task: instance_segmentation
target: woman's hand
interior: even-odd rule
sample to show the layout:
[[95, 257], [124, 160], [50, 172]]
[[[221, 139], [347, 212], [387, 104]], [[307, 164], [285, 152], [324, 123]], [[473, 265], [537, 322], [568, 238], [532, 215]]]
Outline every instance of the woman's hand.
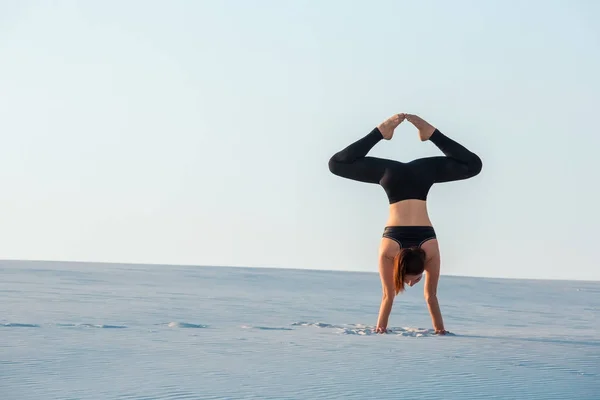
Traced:
[[375, 333], [387, 333], [387, 327], [385, 326], [378, 325], [375, 330]]

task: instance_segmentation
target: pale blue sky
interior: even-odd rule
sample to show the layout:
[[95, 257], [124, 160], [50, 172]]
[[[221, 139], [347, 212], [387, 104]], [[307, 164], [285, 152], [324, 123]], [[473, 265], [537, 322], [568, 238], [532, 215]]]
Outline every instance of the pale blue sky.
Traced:
[[[520, 278], [600, 279], [597, 251], [600, 219], [599, 161], [600, 140], [596, 117], [600, 107], [600, 3], [589, 1], [212, 1], [0, 1], [0, 183], [0, 258], [277, 267], [377, 271], [377, 249], [389, 209], [382, 188], [341, 179], [328, 172], [327, 161], [332, 154], [369, 131], [382, 120], [397, 112], [417, 113], [483, 157], [483, 173], [471, 180], [435, 186], [430, 193], [429, 211], [440, 239], [444, 274]], [[430, 143], [420, 143], [413, 127], [403, 123], [393, 141], [379, 143], [371, 155], [406, 160], [441, 153]]]

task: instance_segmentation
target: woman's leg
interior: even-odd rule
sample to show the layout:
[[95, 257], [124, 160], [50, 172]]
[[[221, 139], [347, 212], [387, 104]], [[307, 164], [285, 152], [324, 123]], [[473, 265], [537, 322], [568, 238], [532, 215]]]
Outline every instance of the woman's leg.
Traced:
[[452, 139], [446, 136], [433, 126], [417, 116], [407, 114], [407, 118], [418, 130], [422, 141], [429, 140], [444, 153], [447, 157], [431, 157], [426, 159], [428, 165], [432, 170], [435, 182], [445, 182], [470, 178], [479, 174], [482, 169], [482, 161], [480, 157]]
[[396, 115], [383, 122], [369, 133], [332, 156], [329, 161], [329, 170], [334, 174], [338, 176], [358, 181], [370, 183], [379, 183], [385, 172], [394, 162], [390, 160], [366, 156], [371, 149], [380, 141], [384, 139], [388, 140], [392, 137], [394, 129], [402, 122], [404, 116]]
[[353, 180], [370, 183], [378, 183], [383, 176], [385, 169], [385, 164], [382, 160], [372, 157], [366, 157], [366, 155], [371, 149], [376, 144], [383, 138], [378, 128], [374, 128], [370, 133], [333, 155], [329, 161], [329, 170], [335, 175]]

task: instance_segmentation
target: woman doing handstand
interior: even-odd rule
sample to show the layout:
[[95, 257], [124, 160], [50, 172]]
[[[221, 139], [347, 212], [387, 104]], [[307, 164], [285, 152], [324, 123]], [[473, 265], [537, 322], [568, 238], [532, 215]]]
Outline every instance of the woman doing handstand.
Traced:
[[[424, 294], [435, 332], [439, 334], [446, 334], [437, 296], [437, 289], [440, 272], [440, 255], [436, 234], [428, 215], [426, 203], [428, 193], [433, 184], [467, 179], [479, 174], [482, 168], [482, 161], [478, 156], [448, 137], [417, 115], [403, 113], [392, 116], [377, 126], [368, 134], [332, 156], [329, 162], [329, 169], [335, 175], [357, 181], [381, 185], [389, 199], [389, 216], [383, 233], [379, 251], [379, 270], [383, 293], [376, 329], [377, 333], [385, 333], [395, 296], [405, 290], [405, 284], [412, 286], [419, 282], [425, 271]], [[418, 129], [421, 141], [430, 141], [446, 155], [421, 158], [405, 163], [398, 161], [367, 156], [368, 152], [382, 139], [391, 140], [395, 129], [406, 119]]]

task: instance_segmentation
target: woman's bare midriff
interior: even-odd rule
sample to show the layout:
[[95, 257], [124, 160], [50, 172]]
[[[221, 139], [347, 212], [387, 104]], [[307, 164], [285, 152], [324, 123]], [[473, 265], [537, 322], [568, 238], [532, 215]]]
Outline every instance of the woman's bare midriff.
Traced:
[[413, 199], [393, 203], [389, 207], [389, 216], [385, 226], [432, 226], [432, 223], [428, 215], [426, 201]]

